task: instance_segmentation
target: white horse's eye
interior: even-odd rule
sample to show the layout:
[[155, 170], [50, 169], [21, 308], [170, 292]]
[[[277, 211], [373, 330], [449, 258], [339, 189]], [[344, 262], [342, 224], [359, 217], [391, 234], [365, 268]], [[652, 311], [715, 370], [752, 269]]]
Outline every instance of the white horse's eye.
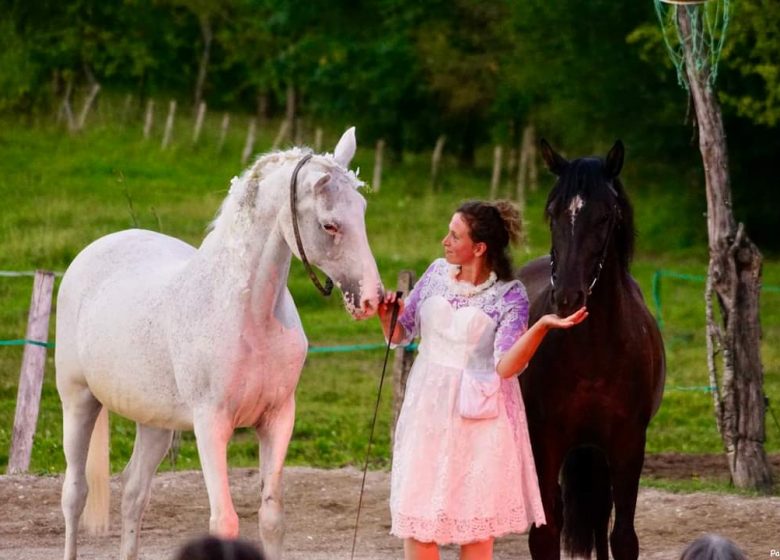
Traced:
[[334, 223], [326, 223], [322, 224], [322, 226], [325, 231], [331, 235], [335, 235], [339, 233], [340, 229], [338, 225]]

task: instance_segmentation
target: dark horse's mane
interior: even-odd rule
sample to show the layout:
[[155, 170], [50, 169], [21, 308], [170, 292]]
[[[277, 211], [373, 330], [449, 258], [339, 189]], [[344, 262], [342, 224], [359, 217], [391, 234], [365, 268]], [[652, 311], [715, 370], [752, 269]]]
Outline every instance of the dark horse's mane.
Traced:
[[545, 209], [545, 219], [549, 222], [557, 212], [579, 193], [587, 200], [610, 202], [614, 196], [610, 191], [610, 184], [617, 194], [618, 215], [613, 232], [619, 262], [622, 268], [627, 271], [633, 257], [636, 233], [634, 225], [633, 208], [618, 177], [610, 179], [606, 177], [604, 159], [595, 157], [586, 157], [571, 161], [560, 175], [549, 195]]

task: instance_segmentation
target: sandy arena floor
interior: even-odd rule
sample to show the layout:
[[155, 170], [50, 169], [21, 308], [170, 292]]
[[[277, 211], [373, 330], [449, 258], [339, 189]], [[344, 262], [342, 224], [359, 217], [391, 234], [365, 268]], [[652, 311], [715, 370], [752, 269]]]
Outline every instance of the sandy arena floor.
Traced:
[[[678, 494], [643, 487], [638, 500], [636, 526], [643, 559], [677, 559], [685, 544], [704, 532], [715, 532], [731, 537], [755, 560], [773, 558], [771, 550], [780, 551], [780, 497], [760, 498], [708, 493]], [[293, 466], [285, 471], [285, 497], [287, 512], [286, 560], [318, 560], [349, 559], [361, 474], [355, 469], [323, 470]], [[0, 560], [53, 560], [62, 558], [63, 522], [59, 504], [62, 477], [0, 476]], [[141, 559], [169, 560], [183, 540], [207, 531], [209, 513], [205, 488], [200, 471], [157, 474], [141, 537]], [[390, 476], [385, 472], [371, 472], [368, 476], [360, 525], [356, 557], [365, 560], [386, 560], [402, 558], [401, 542], [389, 534], [388, 490]], [[648, 457], [644, 475], [671, 478], [709, 478], [728, 477], [722, 457], [664, 455]], [[242, 537], [257, 540], [257, 509], [259, 502], [259, 477], [255, 469], [233, 469], [230, 474], [233, 495], [240, 518]], [[80, 559], [116, 559], [119, 549], [119, 478], [112, 478], [112, 521], [110, 533], [104, 537], [81, 536], [80, 541]], [[496, 545], [496, 560], [529, 559], [526, 535], [501, 538]], [[446, 548], [442, 560], [454, 560], [457, 556], [455, 548]], [[780, 478], [780, 456], [774, 456], [775, 476]]]

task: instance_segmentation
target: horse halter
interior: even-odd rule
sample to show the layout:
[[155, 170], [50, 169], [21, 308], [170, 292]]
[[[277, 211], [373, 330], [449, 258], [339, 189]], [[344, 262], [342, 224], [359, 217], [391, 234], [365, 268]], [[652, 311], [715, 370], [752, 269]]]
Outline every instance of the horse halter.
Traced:
[[300, 170], [314, 155], [310, 153], [304, 156], [297, 164], [291, 176], [290, 189], [290, 204], [292, 219], [293, 230], [299, 254], [302, 262], [312, 282], [319, 291], [325, 296], [329, 296], [332, 292], [334, 285], [332, 279], [326, 276], [325, 287], [321, 284], [307, 258], [303, 246], [298, 225], [296, 206], [297, 178]]
[[[600, 258], [596, 268], [596, 272], [587, 290], [587, 295], [591, 295], [593, 289], [599, 278], [603, 268], [604, 263], [606, 259], [609, 246], [617, 217], [619, 211], [616, 202], [612, 208], [612, 213], [610, 214], [609, 227], [607, 235], [605, 239]], [[555, 290], [555, 266], [554, 251], [551, 250], [550, 261], [551, 268], [550, 279], [551, 287]], [[617, 195], [613, 188], [611, 191]]]

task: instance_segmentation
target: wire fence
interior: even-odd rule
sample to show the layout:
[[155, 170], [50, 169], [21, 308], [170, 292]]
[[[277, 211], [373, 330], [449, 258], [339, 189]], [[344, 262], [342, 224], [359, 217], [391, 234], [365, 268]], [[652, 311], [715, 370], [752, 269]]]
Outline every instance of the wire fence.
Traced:
[[[651, 285], [654, 314], [659, 327], [663, 332], [664, 326], [662, 288], [662, 277], [689, 282], [706, 283], [706, 276], [683, 273], [662, 269], [658, 269], [653, 273]], [[308, 354], [347, 353], [385, 349], [385, 343], [365, 343], [363, 344], [331, 345], [327, 346], [311, 346], [308, 350]], [[28, 344], [51, 348], [55, 348], [55, 343], [35, 340], [21, 339], [12, 339], [8, 340], [0, 340], [0, 346], [22, 346]], [[710, 392], [714, 389], [710, 386], [670, 386], [666, 385], [665, 391], [694, 392]], [[35, 271], [0, 271], [0, 277], [35, 277]], [[770, 285], [762, 285], [762, 292], [769, 293], [780, 293], [780, 286]], [[404, 347], [410, 351], [414, 351], [418, 348], [416, 342]], [[53, 272], [55, 276], [61, 277], [63, 272]]]

